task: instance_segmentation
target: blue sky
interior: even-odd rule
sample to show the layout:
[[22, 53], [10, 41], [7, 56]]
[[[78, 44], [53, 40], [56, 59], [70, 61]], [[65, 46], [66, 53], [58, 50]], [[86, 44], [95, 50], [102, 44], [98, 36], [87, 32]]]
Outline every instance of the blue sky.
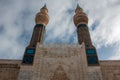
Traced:
[[[77, 44], [77, 39], [76, 28], [73, 22], [73, 17], [75, 13], [74, 12], [77, 4], [77, 0], [27, 0], [0, 0], [0, 45], [0, 59], [22, 59], [24, 52], [25, 47], [27, 46], [30, 40], [33, 30], [34, 25], [35, 27], [35, 16], [36, 14], [44, 4], [46, 1], [49, 12], [50, 19], [49, 23], [46, 28], [45, 43], [45, 44], [50, 43], [60, 43], [73, 44]], [[93, 44], [94, 44], [97, 49], [98, 55], [100, 60], [105, 60], [103, 59], [111, 60], [109, 59], [116, 60], [120, 59], [120, 0], [79, 0], [79, 2], [78, 2], [87, 14], [89, 18], [89, 24], [88, 24]]]

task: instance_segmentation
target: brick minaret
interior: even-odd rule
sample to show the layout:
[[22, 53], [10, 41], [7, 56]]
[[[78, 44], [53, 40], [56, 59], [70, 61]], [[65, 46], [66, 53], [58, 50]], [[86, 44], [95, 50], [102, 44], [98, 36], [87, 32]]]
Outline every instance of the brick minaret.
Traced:
[[88, 15], [87, 17], [86, 13], [84, 13], [82, 8], [78, 5], [77, 6], [77, 7], [75, 11], [74, 19], [74, 23], [77, 28], [78, 42], [79, 44], [83, 44], [81, 43], [84, 42], [86, 47], [86, 51], [88, 63], [88, 65], [93, 65], [91, 66], [95, 65], [99, 65], [97, 54], [96, 50], [92, 43], [89, 31], [88, 26]]
[[31, 40], [28, 46], [29, 47], [26, 47], [23, 60], [23, 64], [32, 64], [34, 59], [34, 55], [36, 46], [38, 42], [41, 44], [43, 44], [45, 32], [45, 28], [49, 21], [48, 10], [45, 4], [40, 10], [41, 11], [37, 13], [35, 20], [36, 24], [34, 28]]

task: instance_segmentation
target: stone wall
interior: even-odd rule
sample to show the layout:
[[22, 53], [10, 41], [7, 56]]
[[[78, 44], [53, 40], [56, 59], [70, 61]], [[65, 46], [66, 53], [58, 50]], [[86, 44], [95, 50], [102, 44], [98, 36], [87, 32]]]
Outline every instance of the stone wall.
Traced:
[[17, 60], [0, 60], [0, 80], [17, 80], [18, 75], [20, 67], [20, 65], [21, 61]]
[[26, 64], [20, 66], [19, 76], [18, 74], [18, 79], [16, 80], [32, 80], [34, 74], [33, 73], [33, 66], [31, 65], [24, 65]]
[[104, 80], [120, 80], [120, 60], [116, 61], [118, 60], [109, 60], [107, 61], [100, 61], [101, 68], [103, 79]]
[[100, 66], [90, 66], [86, 69], [88, 69], [88, 73], [87, 71], [88, 76], [88, 80], [103, 80], [102, 77], [101, 69]]
[[34, 62], [32, 65], [29, 65], [21, 64], [21, 60], [0, 60], [0, 80], [120, 80], [120, 60], [106, 60], [100, 61], [100, 66], [87, 66], [87, 61], [86, 57], [85, 48], [84, 44], [80, 45], [39, 45], [37, 46], [35, 55]]
[[63, 45], [38, 45], [37, 47], [35, 56], [34, 61], [33, 67], [34, 75], [33, 80], [87, 80], [87, 65], [85, 50], [85, 46], [83, 45], [67, 45], [61, 44]]

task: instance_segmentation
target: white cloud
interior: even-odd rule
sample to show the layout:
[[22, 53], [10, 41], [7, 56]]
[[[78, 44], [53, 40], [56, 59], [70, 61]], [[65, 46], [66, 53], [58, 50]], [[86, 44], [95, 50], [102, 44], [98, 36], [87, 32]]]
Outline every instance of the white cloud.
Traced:
[[[27, 1], [21, 0], [11, 0], [13, 1], [5, 0], [7, 1], [1, 0], [0, 3], [0, 17], [1, 15], [0, 24], [0, 28], [2, 24], [3, 27], [4, 25], [4, 32], [0, 34], [0, 58], [2, 58], [21, 59], [24, 52], [25, 47], [27, 46], [28, 42], [31, 37], [32, 31], [35, 24], [34, 20], [35, 16], [35, 15], [44, 4], [45, 1], [41, 0], [25, 0]], [[79, 2], [81, 6], [88, 15], [89, 19], [89, 26], [91, 34], [92, 40], [97, 47], [99, 49], [100, 49], [104, 46], [108, 47], [109, 46], [116, 46], [113, 48], [113, 52], [111, 52], [112, 56], [108, 59], [120, 59], [120, 54], [119, 56], [120, 48], [120, 36], [119, 38], [120, 30], [120, 26], [119, 28], [120, 22], [119, 24], [120, 18], [120, 5], [119, 7], [120, 1], [118, 0], [90, 0], [92, 1], [84, 0], [80, 0]], [[48, 41], [57, 42], [56, 39], [60, 39], [60, 42], [64, 43], [65, 42], [69, 42], [71, 38], [72, 35], [73, 39], [71, 43], [77, 43], [77, 38], [75, 32], [76, 29], [73, 22], [74, 9], [76, 8], [76, 4], [77, 0], [76, 1], [72, 0], [47, 0], [46, 3], [47, 1], [48, 10], [49, 8], [50, 21], [46, 28], [47, 30], [47, 36], [45, 40], [45, 42], [51, 43]], [[95, 28], [93, 31], [92, 28], [95, 27]], [[22, 41], [20, 40], [23, 40], [23, 43], [21, 44]], [[93, 24], [95, 25], [97, 26], [93, 26]], [[52, 34], [52, 38], [51, 36]]]
[[[115, 57], [113, 58], [108, 58], [111, 59], [120, 59], [120, 55], [117, 54], [119, 54], [120, 46], [119, 48], [120, 44], [120, 36], [119, 38], [120, 32], [120, 28], [119, 24], [120, 26], [119, 20], [120, 22], [120, 8], [119, 10], [120, 6], [117, 4], [120, 4], [120, 1], [118, 0], [110, 0], [99, 2], [101, 0], [98, 0], [94, 1], [89, 9], [90, 23], [91, 21], [90, 26], [96, 21], [98, 21], [98, 23], [95, 29], [96, 30], [91, 31], [93, 41], [96, 45], [98, 48], [102, 48], [104, 46], [108, 47], [109, 46], [116, 46], [113, 48], [113, 52], [109, 53], [107, 53], [105, 54], [112, 55], [111, 57]], [[95, 3], [100, 3], [96, 5]], [[116, 48], [117, 46], [117, 50]]]

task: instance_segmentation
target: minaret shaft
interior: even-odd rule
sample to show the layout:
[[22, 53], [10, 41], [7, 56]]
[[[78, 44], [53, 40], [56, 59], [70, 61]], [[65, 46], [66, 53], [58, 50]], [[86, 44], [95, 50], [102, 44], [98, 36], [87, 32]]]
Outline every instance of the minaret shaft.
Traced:
[[78, 42], [80, 44], [82, 44], [83, 41], [85, 44], [86, 50], [86, 54], [88, 65], [89, 66], [98, 66], [99, 64], [98, 58], [97, 54], [96, 49], [92, 44], [92, 43], [89, 31], [87, 24], [88, 24], [88, 18], [86, 14], [84, 13], [82, 8], [78, 5], [77, 6], [77, 7], [75, 11], [74, 19], [74, 23], [77, 28]]
[[78, 40], [79, 44], [83, 44], [81, 43], [84, 42], [86, 46], [87, 45], [92, 46], [92, 42], [90, 36], [88, 28], [86, 24], [79, 24], [77, 28], [77, 30]]
[[30, 43], [29, 47], [33, 47], [37, 45], [37, 42], [40, 42], [38, 43], [43, 44], [44, 37], [45, 33], [45, 26], [41, 24], [36, 24], [36, 26], [34, 28], [32, 37]]

